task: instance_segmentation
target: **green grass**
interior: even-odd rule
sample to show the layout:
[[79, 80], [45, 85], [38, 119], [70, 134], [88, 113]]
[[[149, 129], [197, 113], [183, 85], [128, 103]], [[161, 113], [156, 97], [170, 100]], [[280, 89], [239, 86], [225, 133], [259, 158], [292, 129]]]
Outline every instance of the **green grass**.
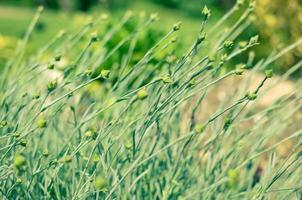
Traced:
[[[275, 61], [301, 43], [300, 41], [256, 63], [250, 55], [243, 64], [237, 57], [258, 44], [258, 36], [252, 37], [244, 44], [235, 41], [253, 9], [244, 7], [234, 27], [226, 32], [219, 25], [211, 33], [211, 37], [203, 37], [213, 26], [208, 26], [207, 12], [203, 12], [200, 33], [189, 46], [182, 40], [172, 40], [185, 29], [178, 24], [168, 25], [162, 24], [167, 31], [151, 39], [156, 24], [154, 16], [124, 15], [113, 19], [93, 16], [91, 23], [81, 22], [62, 35], [55, 35], [32, 53], [26, 51], [33, 39], [40, 12], [36, 14], [24, 38], [8, 61], [0, 76], [0, 199], [212, 199], [301, 199], [301, 161], [302, 129], [294, 124], [299, 123], [302, 97], [301, 79], [294, 84], [295, 89], [264, 108], [256, 108], [257, 103], [277, 82], [285, 80], [301, 66], [300, 62], [278, 79], [272, 79], [272, 72], [268, 67]], [[224, 98], [210, 107], [210, 93], [216, 94], [220, 84], [229, 79], [242, 77], [243, 81], [226, 89]], [[248, 88], [254, 81], [251, 73], [258, 73], [262, 78], [253, 89]], [[289, 150], [284, 154], [280, 153], [279, 147], [288, 144]], [[239, 64], [235, 70], [228, 70], [227, 66], [234, 63]]]

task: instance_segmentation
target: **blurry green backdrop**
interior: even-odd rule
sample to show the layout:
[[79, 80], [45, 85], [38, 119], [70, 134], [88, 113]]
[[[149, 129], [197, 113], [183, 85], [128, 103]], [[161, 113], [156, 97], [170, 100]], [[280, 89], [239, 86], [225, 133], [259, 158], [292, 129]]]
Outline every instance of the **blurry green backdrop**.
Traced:
[[[0, 66], [4, 64], [8, 57], [11, 55], [18, 40], [24, 33], [35, 11], [36, 5], [44, 5], [47, 9], [35, 31], [34, 35], [35, 39], [29, 46], [28, 53], [40, 47], [43, 43], [51, 38], [60, 30], [64, 28], [73, 28], [88, 18], [87, 13], [92, 15], [96, 13], [105, 12], [109, 13], [113, 17], [119, 16], [127, 10], [132, 10], [137, 13], [145, 11], [148, 13], [157, 12], [160, 18], [160, 23], [157, 24], [156, 31], [147, 37], [154, 41], [160, 36], [162, 31], [169, 29], [171, 25], [179, 20], [183, 20], [183, 28], [181, 36], [184, 45], [190, 41], [190, 39], [196, 37], [194, 33], [198, 31], [199, 27], [201, 9], [205, 4], [212, 9], [212, 16], [211, 21], [214, 22], [235, 4], [236, 0], [0, 0]], [[268, 55], [272, 50], [281, 48], [301, 38], [302, 32], [302, 0], [257, 0], [257, 7], [253, 23], [246, 33], [247, 38], [259, 32], [261, 45], [256, 48], [258, 58]], [[277, 62], [275, 67], [281, 72], [295, 63], [302, 59], [302, 45], [294, 51], [288, 54]], [[295, 75], [301, 76], [301, 71]]]

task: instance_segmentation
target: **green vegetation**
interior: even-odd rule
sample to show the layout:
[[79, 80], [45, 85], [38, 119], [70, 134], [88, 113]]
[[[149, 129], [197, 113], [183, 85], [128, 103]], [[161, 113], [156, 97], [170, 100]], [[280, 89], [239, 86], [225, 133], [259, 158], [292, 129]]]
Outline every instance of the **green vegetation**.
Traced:
[[[40, 20], [60, 19], [57, 13], [47, 13], [43, 19], [42, 8], [38, 10], [17, 46], [14, 53], [9, 55], [0, 75], [0, 199], [208, 199], [302, 199], [301, 167], [302, 161], [302, 130], [298, 123], [301, 119], [302, 80], [293, 83], [293, 91], [279, 98], [264, 108], [256, 107], [257, 103], [279, 82], [285, 80], [302, 67], [300, 61], [275, 80], [271, 67], [274, 62], [301, 44], [301, 39], [283, 49], [272, 52], [270, 56], [256, 61], [253, 49], [260, 44], [258, 35], [243, 35], [256, 6], [252, 3], [244, 3], [239, 0], [233, 8], [220, 18], [210, 21], [214, 14], [208, 6], [201, 9], [199, 24], [191, 23], [195, 28], [183, 30], [187, 21], [179, 22], [161, 21], [156, 14], [135, 13], [127, 12], [119, 17], [113, 17], [103, 12], [95, 13], [89, 18], [82, 19], [76, 24], [66, 25], [69, 18], [63, 17], [61, 22], [66, 31], [60, 33], [61, 26], [54, 26], [51, 31], [37, 32]], [[244, 79], [226, 90], [221, 102], [209, 106], [211, 92], [216, 94], [222, 81], [240, 78]], [[230, 18], [236, 19], [227, 31], [224, 27]], [[34, 38], [45, 34], [45, 40], [40, 45]], [[252, 78], [256, 72], [262, 79], [258, 82]], [[280, 147], [288, 147], [285, 153], [280, 153]], [[30, 50], [31, 45], [38, 45]]]

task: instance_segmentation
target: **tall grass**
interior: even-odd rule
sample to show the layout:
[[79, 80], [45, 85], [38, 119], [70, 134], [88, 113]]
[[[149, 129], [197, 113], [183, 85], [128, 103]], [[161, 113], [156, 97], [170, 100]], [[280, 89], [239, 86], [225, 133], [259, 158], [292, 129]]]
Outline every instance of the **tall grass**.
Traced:
[[[301, 198], [301, 157], [302, 131], [298, 124], [301, 113], [301, 79], [296, 82], [294, 92], [280, 98], [265, 108], [256, 107], [257, 102], [280, 80], [285, 79], [301, 67], [301, 62], [294, 66], [276, 81], [272, 78], [271, 63], [301, 43], [301, 40], [278, 52], [273, 50], [272, 55], [257, 62], [253, 60], [253, 53], [248, 57], [246, 63], [238, 62], [237, 56], [258, 44], [258, 36], [252, 37], [246, 43], [235, 40], [246, 27], [254, 8], [253, 2], [247, 6], [240, 1], [212, 28], [206, 26], [212, 12], [206, 7], [202, 11], [201, 27], [192, 46], [180, 56], [174, 54], [177, 42], [176, 35], [181, 29], [181, 23], [177, 23], [134, 64], [131, 62], [138, 37], [157, 20], [157, 15], [135, 17], [128, 11], [110, 30], [100, 33], [96, 32], [108, 22], [107, 15], [102, 15], [74, 31], [61, 33], [30, 57], [23, 57], [31, 33], [43, 9], [39, 9], [25, 37], [17, 48], [15, 56], [9, 61], [0, 77], [1, 84], [0, 97], [1, 102], [0, 157], [0, 195], [2, 199], [296, 199]], [[208, 94], [217, 89], [221, 82], [236, 76], [243, 76], [244, 81], [233, 86], [219, 104], [211, 104], [215, 111], [208, 115], [204, 114], [206, 110], [212, 110], [206, 106], [209, 100]], [[115, 39], [115, 34], [128, 22], [137, 18], [135, 28], [130, 35], [120, 40], [114, 48], [109, 49], [105, 48], [108, 42]], [[116, 54], [116, 50], [126, 46], [128, 51], [112, 66], [104, 66], [105, 61]], [[264, 79], [252, 90], [247, 90], [252, 81], [250, 74], [244, 75], [248, 70], [262, 75]], [[234, 25], [226, 32], [219, 27], [237, 12], [242, 14]], [[166, 59], [154, 62], [154, 58], [162, 52], [166, 53]], [[237, 68], [228, 72], [226, 65], [238, 63]], [[278, 148], [286, 145], [289, 149], [282, 155]]]

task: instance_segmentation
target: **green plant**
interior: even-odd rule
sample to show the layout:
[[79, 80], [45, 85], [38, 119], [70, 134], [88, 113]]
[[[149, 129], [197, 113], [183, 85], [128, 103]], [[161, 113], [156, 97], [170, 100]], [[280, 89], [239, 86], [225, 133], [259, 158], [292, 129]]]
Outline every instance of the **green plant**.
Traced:
[[[301, 108], [301, 81], [297, 82], [295, 91], [291, 94], [282, 97], [266, 108], [257, 110], [254, 105], [269, 89], [263, 90], [265, 83], [276, 84], [272, 77], [271, 64], [298, 44], [294, 43], [287, 48], [254, 64], [252, 55], [245, 64], [236, 62], [237, 56], [258, 44], [258, 37], [253, 37], [243, 45], [236, 40], [254, 8], [250, 5], [229, 31], [220, 30], [220, 25], [237, 10], [231, 10], [212, 27], [207, 27], [210, 9], [204, 9], [200, 30], [193, 45], [180, 56], [174, 53], [177, 46], [174, 36], [181, 30], [180, 23], [176, 23], [163, 37], [154, 44], [137, 60], [133, 59], [138, 38], [154, 21], [154, 16], [140, 18], [136, 28], [108, 49], [108, 44], [114, 37], [134, 17], [127, 13], [116, 23], [102, 33], [96, 35], [94, 31], [107, 22], [103, 15], [82, 26], [77, 32], [69, 32], [57, 36], [37, 52], [29, 57], [24, 57], [28, 39], [42, 12], [40, 8], [24, 38], [16, 49], [16, 53], [5, 66], [0, 76], [1, 127], [0, 132], [0, 194], [2, 198], [13, 199], [38, 199], [42, 197], [49, 199], [229, 199], [286, 199], [301, 194], [301, 128], [287, 128], [295, 124], [294, 118]], [[218, 86], [220, 82], [232, 77], [243, 76], [248, 69], [262, 74], [263, 79], [251, 92], [247, 89], [252, 80], [248, 77], [244, 77], [244, 84], [234, 85], [235, 90], [231, 90], [209, 116], [204, 116], [203, 111], [208, 108], [204, 106], [208, 94]], [[278, 153], [278, 146], [291, 141], [291, 149], [284, 157]], [[121, 54], [122, 59], [113, 60], [113, 65], [104, 64], [122, 48], [127, 48]], [[301, 67], [299, 62], [280, 78], [285, 79]], [[232, 61], [240, 64], [237, 69], [228, 71], [226, 66]], [[45, 58], [44, 53], [52, 56]], [[162, 59], [157, 59], [160, 53]]]

